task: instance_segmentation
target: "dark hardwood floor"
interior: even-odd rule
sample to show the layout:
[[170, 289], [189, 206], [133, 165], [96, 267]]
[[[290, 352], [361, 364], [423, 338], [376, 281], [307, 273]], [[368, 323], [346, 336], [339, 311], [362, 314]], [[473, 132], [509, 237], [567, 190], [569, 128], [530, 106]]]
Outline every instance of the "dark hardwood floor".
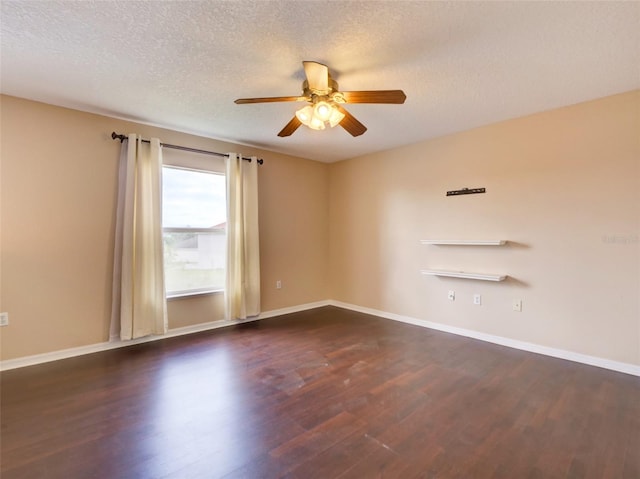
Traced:
[[509, 478], [640, 478], [640, 378], [511, 349], [331, 307], [250, 323], [1, 373], [1, 479], [74, 478], [178, 479], [197, 478]]

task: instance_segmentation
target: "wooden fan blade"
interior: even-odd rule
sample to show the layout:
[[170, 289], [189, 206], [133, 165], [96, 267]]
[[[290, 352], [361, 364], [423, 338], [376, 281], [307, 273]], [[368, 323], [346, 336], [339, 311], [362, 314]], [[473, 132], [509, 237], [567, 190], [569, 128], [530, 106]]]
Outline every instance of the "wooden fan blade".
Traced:
[[303, 61], [303, 65], [310, 90], [322, 91], [325, 92], [329, 90], [328, 81], [329, 75], [328, 66], [312, 61]]
[[341, 92], [347, 103], [369, 103], [392, 104], [402, 104], [405, 102], [406, 96], [402, 90], [378, 90], [374, 91], [361, 91]]
[[278, 134], [279, 137], [285, 137], [289, 136], [295, 132], [302, 123], [300, 121], [295, 115], [292, 119]]
[[342, 127], [354, 137], [359, 136], [366, 132], [367, 128], [359, 121], [352, 115], [346, 110], [340, 106], [337, 106], [338, 110], [345, 115], [340, 124]]
[[239, 104], [261, 103], [278, 102], [288, 102], [309, 101], [308, 97], [300, 96], [289, 96], [287, 97], [277, 97], [255, 98], [244, 98], [235, 100], [234, 103]]

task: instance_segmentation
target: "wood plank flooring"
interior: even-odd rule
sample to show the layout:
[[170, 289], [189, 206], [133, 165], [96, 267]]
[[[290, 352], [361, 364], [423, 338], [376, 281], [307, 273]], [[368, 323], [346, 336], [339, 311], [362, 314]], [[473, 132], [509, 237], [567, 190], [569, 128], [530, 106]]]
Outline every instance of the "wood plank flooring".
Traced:
[[2, 479], [75, 478], [143, 479], [230, 478], [403, 478], [640, 478], [640, 378], [520, 351], [332, 307], [327, 307], [272, 319], [4, 372], [1, 376], [1, 475]]

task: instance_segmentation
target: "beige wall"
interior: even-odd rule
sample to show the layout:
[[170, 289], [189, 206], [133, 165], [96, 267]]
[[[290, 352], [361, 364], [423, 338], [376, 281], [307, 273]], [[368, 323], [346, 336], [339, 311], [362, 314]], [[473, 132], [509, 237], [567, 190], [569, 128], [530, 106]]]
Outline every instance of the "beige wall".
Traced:
[[[9, 311], [11, 325], [0, 330], [2, 360], [106, 342], [110, 310], [111, 270], [117, 159], [120, 144], [110, 139], [111, 130], [161, 137], [162, 141], [224, 152], [236, 151], [265, 158], [259, 177], [263, 312], [329, 299], [518, 340], [632, 364], [640, 364], [640, 92], [636, 91], [493, 125], [386, 152], [329, 165], [10, 97], [1, 97], [0, 176], [0, 311]], [[170, 328], [188, 326], [223, 318], [221, 294], [169, 301]], [[418, 274], [424, 268], [447, 268], [508, 274], [511, 278], [501, 283], [435, 278]], [[501, 247], [449, 247], [420, 245], [419, 239], [506, 239], [510, 243]], [[445, 191], [465, 187], [487, 187], [487, 194], [446, 198]], [[193, 154], [178, 160], [196, 166], [209, 158]], [[523, 313], [512, 312], [511, 303], [516, 298], [523, 299]], [[474, 307], [471, 295], [482, 293], [483, 305]], [[450, 303], [445, 296], [450, 289], [456, 290], [456, 300]], [[275, 280], [282, 280], [283, 289], [275, 290]]]
[[[330, 168], [330, 296], [337, 301], [513, 339], [633, 364], [640, 364], [640, 91], [636, 91], [481, 128], [390, 151], [333, 164]], [[505, 273], [511, 278], [501, 283], [423, 276], [418, 271], [426, 268]], [[428, 246], [419, 244], [419, 239], [507, 239], [509, 244], [499, 247]], [[445, 191], [486, 186], [487, 194], [447, 197]], [[512, 312], [512, 299], [523, 299], [523, 312]], [[473, 306], [471, 296], [482, 293], [482, 306]], [[456, 290], [456, 301], [447, 300], [447, 290]]]
[[[156, 136], [165, 142], [224, 152], [233, 151], [263, 157], [266, 163], [259, 169], [262, 285], [262, 310], [267, 311], [326, 299], [328, 231], [328, 165], [119, 120], [9, 97], [1, 96], [0, 192], [1, 268], [0, 311], [10, 312], [10, 325], [0, 330], [1, 359], [9, 359], [107, 341], [110, 310], [112, 246], [115, 210], [117, 166], [120, 144], [109, 137], [113, 130], [123, 133], [135, 132], [147, 137]], [[171, 329], [223, 318], [222, 294], [169, 301], [169, 322]], [[195, 166], [204, 161], [216, 161], [211, 157], [186, 154], [182, 161]], [[283, 281], [282, 290], [275, 290], [275, 279]], [[175, 158], [175, 153], [165, 149], [165, 157]]]

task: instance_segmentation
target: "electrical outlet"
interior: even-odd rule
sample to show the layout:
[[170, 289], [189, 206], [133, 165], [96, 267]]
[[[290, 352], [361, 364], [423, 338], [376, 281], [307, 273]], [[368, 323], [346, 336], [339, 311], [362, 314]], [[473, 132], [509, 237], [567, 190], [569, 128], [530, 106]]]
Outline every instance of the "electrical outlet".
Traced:
[[276, 283], [276, 289], [281, 289], [282, 287], [282, 282], [281, 280], [277, 280]]
[[3, 312], [5, 313], [0, 313], [0, 326], [8, 326], [9, 324], [9, 316], [8, 312]]
[[476, 305], [481, 305], [481, 294], [474, 294], [473, 299], [473, 304]]
[[522, 300], [520, 299], [514, 299], [512, 304], [513, 310], [513, 311], [522, 312]]
[[454, 301], [455, 299], [455, 291], [451, 290], [449, 290], [448, 293], [448, 298], [450, 301]]

